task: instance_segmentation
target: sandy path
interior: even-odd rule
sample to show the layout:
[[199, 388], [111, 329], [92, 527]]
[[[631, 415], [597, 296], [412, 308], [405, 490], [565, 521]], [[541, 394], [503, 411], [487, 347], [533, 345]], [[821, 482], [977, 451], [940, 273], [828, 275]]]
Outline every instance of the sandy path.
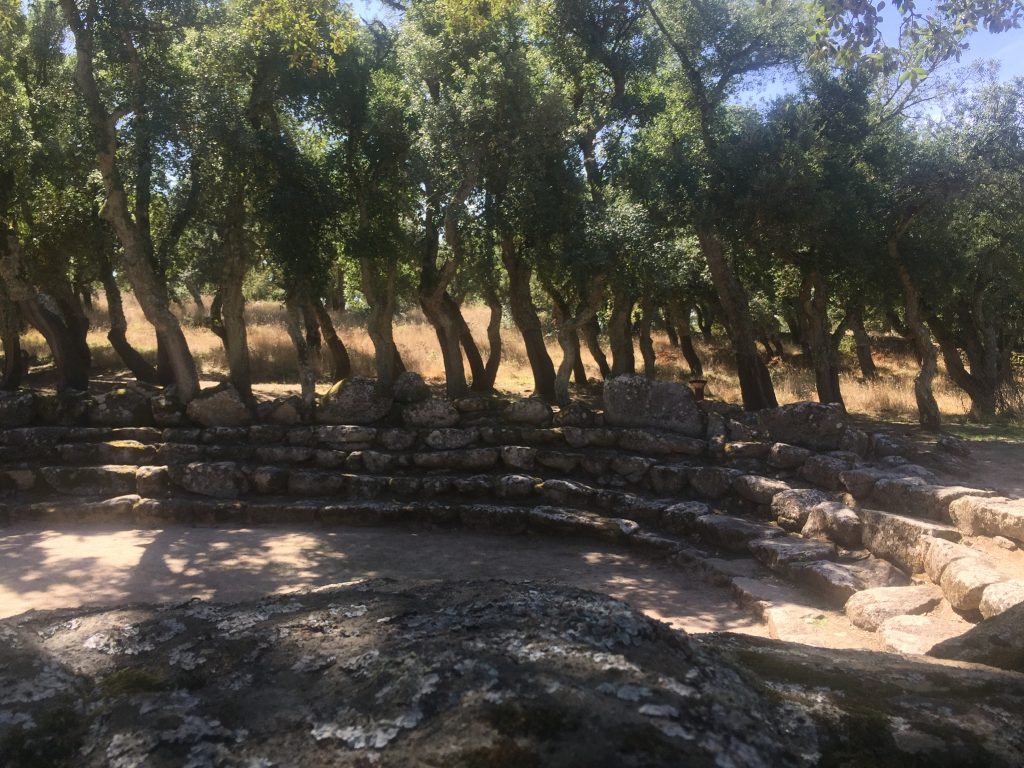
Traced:
[[610, 546], [478, 534], [390, 529], [231, 529], [176, 527], [154, 530], [119, 530], [114, 528], [65, 526], [53, 531], [13, 527], [0, 531], [0, 619], [30, 610], [137, 602], [179, 601], [194, 596], [220, 601], [248, 599], [266, 594], [369, 577], [388, 577], [403, 580], [501, 578], [512, 580], [547, 580], [606, 593], [676, 627], [696, 632], [725, 630], [764, 635], [766, 629], [734, 604], [727, 589], [708, 585], [687, 570], [645, 562], [624, 549]]

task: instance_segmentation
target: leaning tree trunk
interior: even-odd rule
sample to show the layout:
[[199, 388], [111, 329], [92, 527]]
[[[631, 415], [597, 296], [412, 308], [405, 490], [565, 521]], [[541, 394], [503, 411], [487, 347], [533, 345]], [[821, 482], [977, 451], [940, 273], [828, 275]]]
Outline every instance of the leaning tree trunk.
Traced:
[[[459, 302], [447, 292], [444, 298], [444, 309], [449, 315], [453, 326], [456, 330], [466, 361], [470, 368], [472, 384], [470, 388], [477, 392], [489, 392], [492, 388], [492, 382], [489, 384], [487, 368], [467, 322], [461, 312]], [[500, 354], [500, 342], [498, 346]]]
[[100, 272], [100, 277], [106, 296], [110, 326], [107, 337], [113, 349], [138, 382], [154, 384], [158, 381], [156, 369], [129, 343], [126, 336], [128, 326], [123, 307], [121, 292], [113, 273], [109, 259], [104, 252], [97, 255], [97, 261]]
[[516, 251], [514, 239], [506, 234], [502, 241], [502, 260], [508, 276], [510, 310], [514, 321], [523, 338], [534, 381], [534, 395], [550, 401], [554, 399], [554, 386], [555, 372], [553, 363], [547, 349], [539, 316], [532, 299], [530, 283], [532, 268]]
[[315, 401], [316, 389], [316, 375], [311, 352], [303, 331], [304, 327], [304, 320], [302, 316], [302, 304], [293, 293], [289, 293], [285, 302], [287, 330], [296, 350], [301, 398], [308, 414], [312, 413]]
[[351, 376], [352, 369], [350, 357], [344, 344], [338, 334], [331, 318], [321, 299], [317, 297], [311, 300], [312, 307], [317, 317], [332, 360], [332, 376], [335, 383]]
[[655, 310], [653, 301], [645, 299], [641, 301], [641, 316], [638, 329], [639, 333], [639, 344], [644, 365], [644, 375], [651, 380], [656, 379], [656, 357], [651, 332], [653, 317]]
[[179, 398], [187, 403], [199, 392], [198, 372], [179, 322], [170, 310], [167, 292], [155, 269], [152, 256], [137, 223], [130, 213], [127, 193], [116, 155], [118, 143], [117, 126], [119, 115], [108, 111], [103, 103], [94, 69], [94, 58], [92, 20], [85, 24], [75, 0], [60, 0], [65, 18], [75, 39], [76, 55], [76, 81], [87, 108], [95, 146], [97, 163], [106, 193], [104, 215], [111, 224], [122, 247], [122, 264], [146, 319], [154, 326], [161, 346], [166, 348], [166, 356], [170, 363]]
[[632, 313], [634, 302], [633, 296], [623, 287], [615, 287], [612, 294], [612, 308], [608, 323], [609, 344], [612, 352], [612, 362], [611, 377], [635, 373], [635, 361], [632, 332]]
[[207, 319], [207, 312], [202, 292], [199, 285], [194, 277], [190, 276], [185, 278], [183, 282], [193, 301], [194, 305], [194, 319], [197, 324], [202, 325], [206, 323]]
[[227, 225], [225, 229], [223, 262], [217, 294], [219, 300], [217, 316], [223, 331], [222, 340], [228, 359], [230, 381], [246, 404], [253, 404], [251, 363], [248, 344], [243, 285], [250, 263], [248, 246], [244, 226], [244, 195], [236, 192], [230, 206]]
[[571, 377], [576, 369], [580, 354], [580, 332], [594, 316], [604, 300], [603, 279], [598, 275], [578, 304], [575, 314], [571, 312], [567, 301], [551, 282], [544, 280], [544, 286], [554, 305], [558, 339], [562, 352], [562, 358], [556, 372], [555, 387], [556, 403], [560, 405], [568, 405], [570, 401], [569, 386]]
[[909, 273], [902, 261], [896, 235], [888, 239], [887, 248], [890, 256], [896, 264], [901, 285], [904, 289], [906, 318], [906, 326], [911, 335], [920, 364], [920, 369], [914, 381], [915, 397], [919, 413], [919, 422], [924, 429], [931, 431], [939, 431], [941, 427], [941, 418], [939, 409], [933, 393], [933, 381], [937, 374], [937, 358], [930, 334], [923, 320], [919, 294]]
[[827, 313], [828, 297], [824, 281], [818, 270], [812, 270], [804, 275], [800, 291], [801, 306], [806, 320], [807, 335], [815, 377], [815, 382], [819, 401], [823, 403], [836, 403], [843, 404], [836, 351], [832, 341], [831, 328]]
[[869, 380], [876, 379], [878, 375], [871, 351], [871, 341], [864, 324], [862, 309], [858, 308], [850, 312], [849, 325], [854, 337], [855, 352], [858, 360], [858, 364], [864, 379]]
[[662, 310], [662, 320], [667, 337], [671, 346], [678, 348], [680, 347], [680, 342], [678, 334], [674, 327], [674, 323], [670, 308], [666, 306]]
[[[485, 364], [484, 373], [485, 378], [479, 389], [486, 391], [493, 390], [501, 360], [502, 349], [501, 326], [503, 307], [497, 291], [493, 286], [488, 285], [485, 289], [485, 298], [490, 311], [487, 332], [489, 347], [488, 356]], [[474, 381], [474, 389], [478, 389]]]
[[723, 312], [734, 351], [744, 407], [749, 410], [777, 407], [778, 403], [768, 369], [757, 350], [756, 340], [746, 294], [727, 259], [723, 245], [717, 233], [712, 230], [704, 229], [698, 233], [701, 249], [707, 261]]
[[389, 392], [396, 378], [405, 369], [393, 337], [393, 320], [395, 304], [397, 265], [392, 261], [388, 261], [383, 277], [383, 284], [379, 283], [380, 272], [375, 267], [370, 257], [364, 255], [359, 258], [362, 290], [369, 306], [367, 325], [368, 333], [374, 346], [375, 368], [379, 384]]
[[24, 319], [41, 333], [51, 351], [58, 374], [58, 390], [87, 390], [89, 383], [89, 368], [87, 360], [80, 354], [80, 348], [74, 337], [75, 333], [60, 315], [49, 308], [25, 277], [26, 256], [16, 235], [0, 223], [0, 277], [4, 282], [11, 301], [16, 305]]
[[671, 308], [671, 317], [674, 323], [679, 339], [680, 350], [689, 368], [691, 376], [702, 377], [704, 373], [701, 360], [694, 347], [690, 322], [691, 316], [691, 305], [681, 302], [674, 302]]
[[[575, 382], [578, 390], [582, 387], [587, 387], [589, 384], [585, 365], [581, 354], [577, 353], [575, 362], [573, 368], [573, 379]], [[580, 347], [579, 334], [578, 332], [575, 347], [578, 351]]]
[[600, 327], [595, 313], [580, 327], [580, 332], [593, 359], [597, 365], [602, 378], [606, 380], [612, 376], [611, 368], [603, 351], [600, 344]]
[[998, 384], [995, 378], [975, 374], [973, 364], [971, 372], [966, 369], [959, 349], [951, 332], [939, 318], [934, 317], [928, 323], [938, 342], [948, 374], [955, 384], [969, 396], [971, 403], [969, 417], [972, 421], [981, 422], [989, 421], [996, 416]]
[[9, 391], [16, 390], [20, 385], [24, 369], [22, 361], [22, 349], [20, 343], [20, 321], [15, 305], [10, 299], [2, 280], [0, 280], [0, 341], [4, 354], [4, 366], [0, 383], [0, 390]]

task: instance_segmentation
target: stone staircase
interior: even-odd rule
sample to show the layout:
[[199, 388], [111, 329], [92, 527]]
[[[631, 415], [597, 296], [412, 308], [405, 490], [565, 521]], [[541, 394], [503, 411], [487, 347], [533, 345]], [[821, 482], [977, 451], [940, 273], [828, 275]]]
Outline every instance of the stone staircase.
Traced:
[[[809, 625], [829, 621], [854, 644], [864, 645], [863, 633], [875, 633], [874, 642], [889, 650], [923, 652], [926, 644], [954, 636], [1024, 600], [1024, 501], [996, 497], [988, 491], [943, 483], [935, 472], [907, 459], [910, 450], [887, 434], [869, 435], [850, 426], [832, 407], [804, 403], [753, 416], [710, 403], [700, 414], [701, 433], [681, 434], [643, 426], [607, 426], [602, 414], [577, 405], [556, 415], [536, 400], [509, 404], [483, 397], [469, 406], [428, 400], [414, 424], [400, 414], [373, 424], [322, 424], [146, 427], [63, 424], [15, 427], [0, 431], [0, 524], [42, 526], [68, 522], [104, 522], [128, 526], [195, 525], [429, 525], [502, 533], [585, 538], [625, 545], [651, 557], [698, 567], [709, 581], [730, 586], [739, 600], [764, 620], [775, 637], [801, 641]], [[940, 447], [930, 458], [941, 464], [945, 454]]]

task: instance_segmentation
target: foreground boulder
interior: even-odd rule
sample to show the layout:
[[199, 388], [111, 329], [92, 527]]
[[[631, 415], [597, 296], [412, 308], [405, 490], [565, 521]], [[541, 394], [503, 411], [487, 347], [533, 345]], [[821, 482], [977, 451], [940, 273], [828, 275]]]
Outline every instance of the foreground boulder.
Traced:
[[848, 447], [847, 435], [849, 427], [845, 410], [841, 404], [826, 404], [806, 401], [758, 411], [758, 425], [769, 435], [772, 440], [818, 450], [837, 450]]
[[624, 427], [648, 427], [695, 437], [704, 437], [704, 418], [688, 387], [677, 382], [663, 381], [653, 381], [640, 375], [628, 374], [605, 381], [603, 389], [604, 413], [606, 425]]
[[1020, 677], [1008, 672], [950, 668], [871, 653], [812, 649], [728, 634], [695, 639], [669, 629], [602, 595], [529, 583], [463, 582], [403, 587], [379, 580], [231, 606], [194, 601], [170, 607], [32, 613], [0, 622], [0, 763], [11, 766], [210, 765], [455, 766], [605, 766], [1016, 765], [1024, 746]]
[[935, 645], [929, 654], [941, 658], [980, 663], [1024, 673], [1024, 604], [1018, 604], [991, 618], [987, 619], [961, 635]]

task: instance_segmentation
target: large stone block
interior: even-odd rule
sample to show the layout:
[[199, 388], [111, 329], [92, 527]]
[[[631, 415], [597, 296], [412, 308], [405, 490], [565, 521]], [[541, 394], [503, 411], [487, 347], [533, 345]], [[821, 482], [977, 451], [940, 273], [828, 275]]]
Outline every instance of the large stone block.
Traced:
[[966, 496], [954, 500], [949, 506], [950, 517], [960, 530], [969, 535], [1003, 536], [1024, 543], [1024, 500], [999, 497], [986, 498], [975, 496]]
[[204, 391], [190, 401], [185, 409], [189, 419], [205, 427], [232, 427], [249, 425], [253, 422], [252, 414], [233, 386], [226, 383]]
[[317, 421], [324, 424], [345, 424], [358, 425], [371, 424], [387, 416], [391, 409], [393, 402], [391, 394], [380, 387], [376, 380], [362, 377], [351, 377], [335, 384], [324, 396], [316, 412]]
[[806, 401], [764, 410], [758, 412], [758, 424], [774, 441], [796, 445], [817, 450], [836, 450], [845, 448], [844, 435], [849, 428], [845, 409], [840, 404], [826, 404]]
[[921, 573], [924, 569], [924, 559], [926, 542], [922, 539], [928, 536], [955, 541], [959, 541], [960, 535], [958, 531], [949, 526], [881, 511], [864, 509], [859, 511], [863, 526], [863, 546], [873, 554], [890, 561], [908, 573]]
[[612, 426], [627, 427], [652, 427], [660, 430], [679, 433], [693, 437], [701, 437], [704, 433], [704, 417], [694, 400], [689, 387], [676, 382], [654, 381], [642, 376], [628, 374], [605, 381], [603, 395], [606, 423]]
[[875, 631], [887, 620], [896, 616], [909, 615], [919, 615], [927, 613], [938, 605], [943, 596], [941, 591], [936, 585], [919, 585], [913, 586], [872, 588], [861, 591], [851, 596], [845, 605], [845, 613], [854, 625], [868, 631]]

